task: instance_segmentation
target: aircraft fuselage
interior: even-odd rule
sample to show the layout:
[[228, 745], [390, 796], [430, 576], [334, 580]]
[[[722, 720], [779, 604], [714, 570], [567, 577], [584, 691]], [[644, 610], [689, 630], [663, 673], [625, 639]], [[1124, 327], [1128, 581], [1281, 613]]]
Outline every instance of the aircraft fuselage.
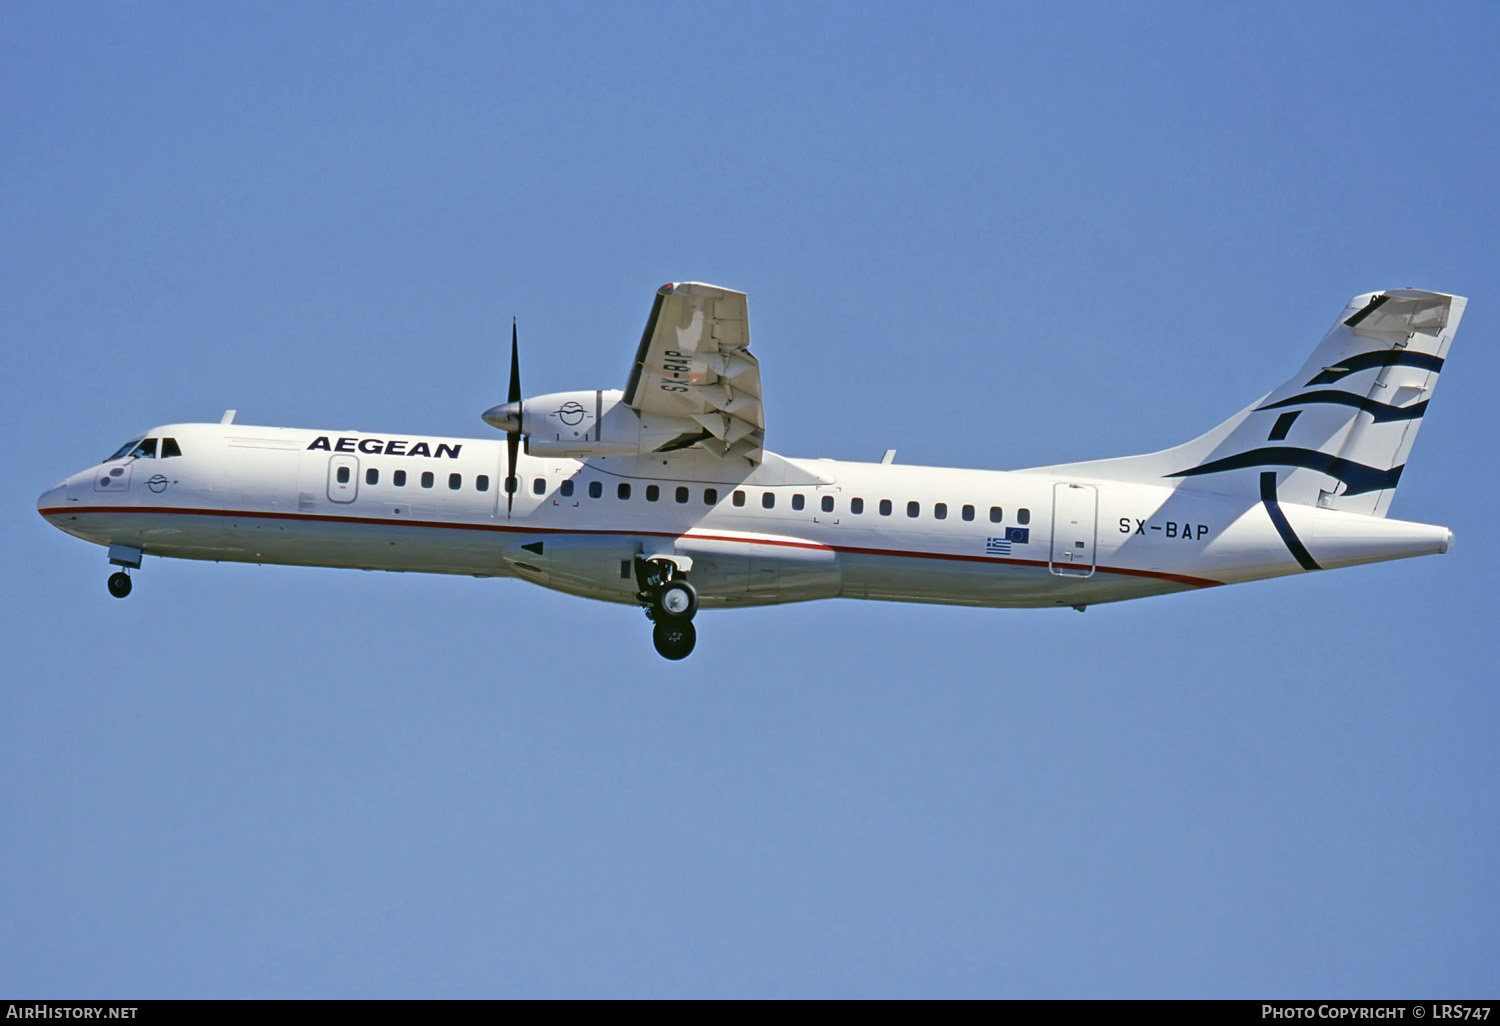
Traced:
[[[1302, 572], [1268, 505], [1193, 489], [1174, 479], [1155, 484], [1044, 471], [1007, 472], [773, 457], [727, 481], [720, 463], [693, 452], [584, 460], [520, 456], [515, 495], [507, 496], [504, 441], [186, 423], [155, 429], [151, 438], [171, 439], [182, 455], [121, 457], [76, 474], [41, 496], [38, 510], [60, 529], [128, 556], [179, 558], [517, 578], [584, 597], [626, 603], [637, 602], [636, 557], [678, 560], [705, 608], [761, 605], [839, 597], [1003, 607], [1081, 606]], [[1446, 551], [1453, 537], [1446, 528], [1288, 504], [1279, 509], [1320, 569]]]

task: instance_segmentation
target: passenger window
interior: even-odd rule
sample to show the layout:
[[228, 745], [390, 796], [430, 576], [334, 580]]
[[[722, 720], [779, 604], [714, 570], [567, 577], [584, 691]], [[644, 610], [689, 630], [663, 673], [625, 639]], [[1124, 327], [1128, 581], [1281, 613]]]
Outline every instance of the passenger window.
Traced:
[[420, 481], [422, 488], [432, 488], [435, 480], [433, 472], [422, 472]]
[[732, 502], [735, 507], [744, 507], [746, 500], [746, 496], [744, 490], [735, 490], [732, 495]]
[[834, 498], [830, 495], [826, 495], [822, 497], [821, 506], [824, 513], [831, 513], [834, 508]]
[[181, 451], [175, 438], [168, 437], [162, 439], [161, 448], [161, 454], [162, 458], [178, 457], [182, 455]]
[[704, 503], [711, 506], [717, 503], [718, 497], [717, 489], [713, 488], [706, 488], [704, 492]]
[[374, 468], [368, 468], [366, 474], [366, 485], [377, 485], [379, 478], [379, 471]]
[[397, 487], [404, 487], [406, 483], [407, 473], [405, 470], [398, 470], [393, 473], [393, 484]]
[[850, 510], [851, 514], [862, 514], [864, 509], [864, 499], [856, 497], [850, 500]]
[[617, 497], [621, 500], [629, 500], [631, 493], [631, 484], [623, 482], [618, 484], [617, 489]]
[[546, 482], [544, 478], [539, 477], [534, 479], [533, 484], [533, 494], [539, 496], [544, 495], [546, 491]]
[[989, 518], [991, 523], [1000, 523], [1003, 518], [1002, 508], [995, 506], [991, 506], [989, 513]]
[[570, 497], [574, 494], [575, 484], [572, 479], [567, 479], [562, 482], [560, 488], [560, 494], [565, 497]]
[[678, 486], [675, 491], [675, 498], [676, 502], [685, 504], [689, 501], [690, 491], [686, 486]]
[[800, 493], [794, 493], [792, 497], [791, 503], [793, 510], [801, 511], [804, 507], [804, 495]]
[[341, 466], [337, 468], [337, 481], [341, 484], [349, 484], [351, 476], [349, 467], [345, 466]]
[[653, 484], [647, 486], [645, 494], [647, 502], [657, 502], [659, 499], [660, 491], [659, 486]]
[[156, 458], [157, 439], [153, 438], [144, 439], [132, 452], [130, 456], [140, 458]]
[[773, 509], [775, 505], [775, 494], [768, 491], [763, 493], [762, 500], [762, 505], [765, 510]]
[[962, 508], [961, 515], [964, 521], [969, 522], [975, 520], [975, 507], [966, 503]]
[[448, 480], [448, 487], [452, 490], [460, 490], [461, 486], [461, 474], [457, 473], [450, 473]]
[[910, 518], [917, 518], [920, 513], [920, 504], [916, 501], [909, 501], [907, 505], [907, 516]]
[[589, 497], [596, 499], [602, 497], [602, 482], [596, 480], [589, 483], [588, 490]]
[[1028, 525], [1032, 516], [1028, 508], [1020, 508], [1017, 512], [1017, 520], [1020, 525]]
[[475, 485], [477, 492], [487, 492], [489, 487], [489, 477], [486, 475], [480, 475], [476, 477]]
[[892, 502], [888, 499], [882, 499], [879, 503], [879, 514], [882, 516], [889, 516], [892, 511]]
[[933, 515], [936, 520], [945, 520], [947, 515], [947, 507], [946, 503], [935, 503], [933, 510]]

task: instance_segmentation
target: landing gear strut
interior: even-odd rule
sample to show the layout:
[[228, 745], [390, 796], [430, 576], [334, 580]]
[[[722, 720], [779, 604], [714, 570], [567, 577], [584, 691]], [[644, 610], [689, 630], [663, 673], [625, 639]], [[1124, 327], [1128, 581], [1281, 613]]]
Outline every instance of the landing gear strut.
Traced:
[[635, 598], [645, 607], [648, 618], [654, 621], [653, 642], [659, 654], [670, 660], [679, 660], [692, 653], [696, 642], [696, 630], [691, 622], [699, 607], [696, 589], [679, 573], [677, 565], [668, 560], [636, 557], [635, 573], [640, 589]]
[[113, 597], [123, 599], [130, 594], [132, 587], [132, 580], [124, 571], [118, 571], [110, 575], [107, 583], [109, 592]]

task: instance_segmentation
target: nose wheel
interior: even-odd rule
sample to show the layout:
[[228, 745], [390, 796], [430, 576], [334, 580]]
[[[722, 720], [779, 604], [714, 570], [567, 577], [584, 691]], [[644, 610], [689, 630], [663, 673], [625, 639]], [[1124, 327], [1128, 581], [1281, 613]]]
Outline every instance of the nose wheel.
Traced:
[[698, 609], [698, 597], [695, 589], [679, 572], [675, 564], [667, 560], [638, 558], [636, 562], [635, 571], [640, 590], [636, 597], [646, 609], [647, 616], [654, 622], [653, 642], [659, 654], [670, 660], [680, 660], [692, 652], [696, 643], [696, 631], [692, 621]]
[[107, 585], [109, 592], [113, 597], [122, 599], [128, 596], [132, 589], [132, 580], [124, 571], [117, 571], [108, 578]]

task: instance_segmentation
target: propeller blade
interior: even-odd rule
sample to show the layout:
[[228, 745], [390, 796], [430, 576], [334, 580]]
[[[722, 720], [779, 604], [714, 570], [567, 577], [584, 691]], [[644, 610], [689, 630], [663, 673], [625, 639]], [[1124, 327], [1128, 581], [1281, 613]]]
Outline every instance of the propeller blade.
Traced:
[[522, 399], [518, 361], [517, 328], [513, 317], [513, 328], [509, 386], [507, 402], [518, 402]]
[[[507, 448], [508, 460], [505, 487], [507, 495], [507, 515], [512, 513], [514, 496], [517, 489], [516, 465], [521, 437], [520, 430], [507, 431]], [[513, 323], [508, 402], [514, 404], [520, 404], [521, 396], [518, 355], [517, 329], [514, 317]], [[520, 409], [518, 405], [516, 427], [521, 425]]]
[[512, 432], [507, 434], [508, 466], [508, 474], [505, 485], [507, 493], [507, 513], [512, 511], [514, 495], [517, 489], [517, 480], [515, 474], [515, 467], [520, 440], [519, 432]]

